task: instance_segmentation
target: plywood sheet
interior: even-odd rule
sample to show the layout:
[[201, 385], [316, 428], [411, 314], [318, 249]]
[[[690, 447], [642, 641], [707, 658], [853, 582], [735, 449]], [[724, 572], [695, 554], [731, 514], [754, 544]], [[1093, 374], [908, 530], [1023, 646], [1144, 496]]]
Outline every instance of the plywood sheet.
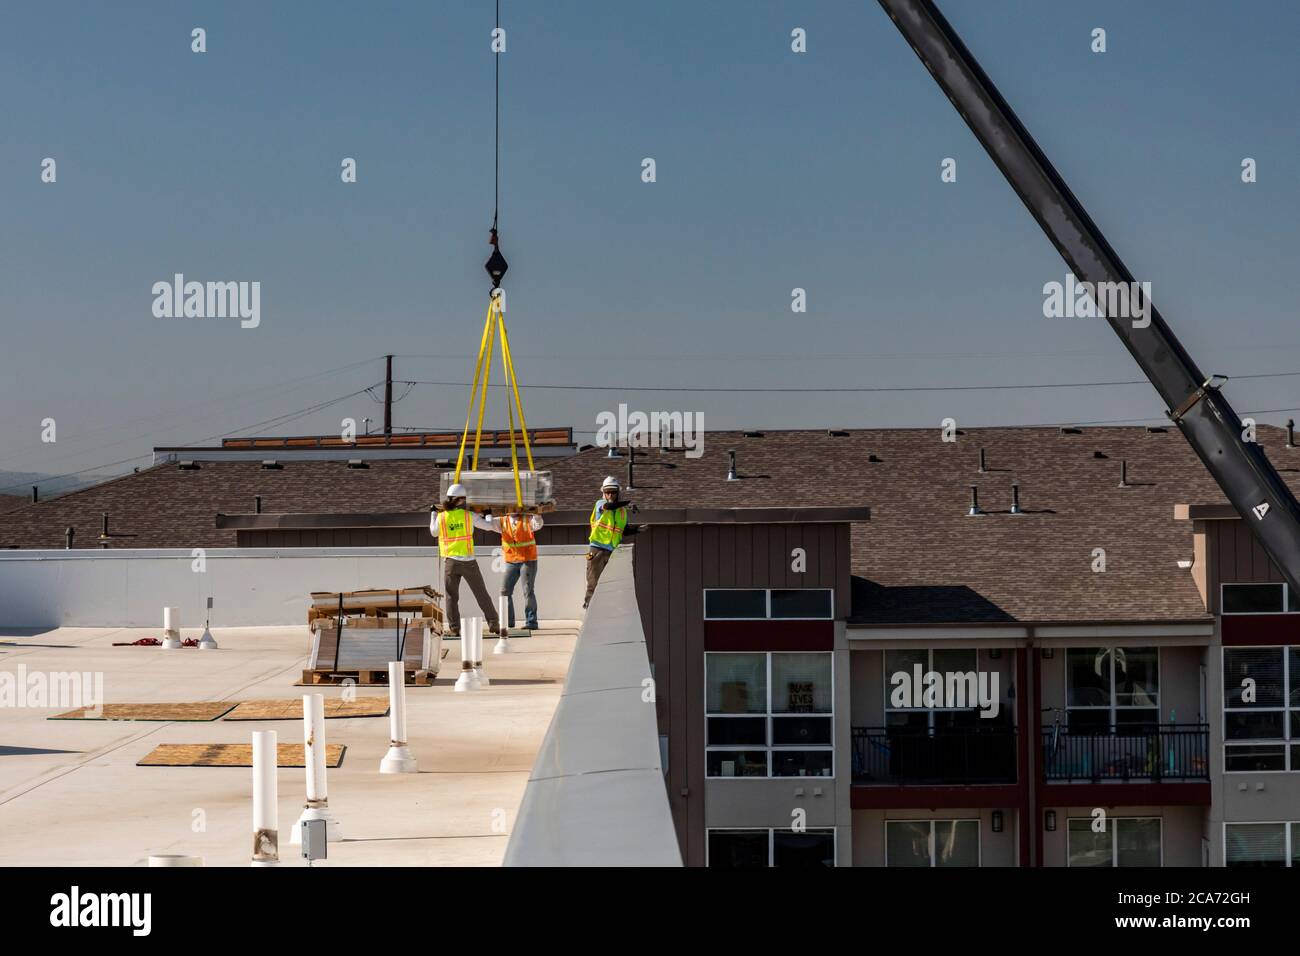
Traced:
[[[301, 720], [303, 716], [303, 704], [301, 698], [258, 700], [243, 701], [223, 718], [229, 721], [254, 720]], [[338, 698], [327, 698], [324, 702], [324, 718], [384, 717], [389, 711], [389, 700], [387, 696], [368, 696], [349, 700]]]
[[227, 701], [214, 702], [150, 703], [122, 703], [102, 705], [102, 710], [85, 707], [56, 715], [48, 719], [71, 720], [126, 720], [149, 721], [213, 721], [235, 708], [235, 702]]
[[[193, 767], [252, 767], [252, 744], [161, 744], [138, 762], [136, 766]], [[304, 744], [281, 744], [277, 747], [277, 767], [282, 768], [301, 768], [305, 766]], [[346, 747], [338, 744], [326, 744], [326, 766], [332, 768], [340, 767]]]

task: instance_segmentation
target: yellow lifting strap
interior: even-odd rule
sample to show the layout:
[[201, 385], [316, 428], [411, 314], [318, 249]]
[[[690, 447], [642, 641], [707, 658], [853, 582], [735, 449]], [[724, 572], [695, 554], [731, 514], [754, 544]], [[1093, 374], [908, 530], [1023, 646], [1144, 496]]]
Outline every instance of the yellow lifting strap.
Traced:
[[454, 480], [458, 482], [462, 473], [471, 420], [474, 420], [474, 405], [478, 403], [471, 470], [477, 470], [492, 358], [492, 352], [496, 337], [500, 337], [503, 370], [511, 393], [507, 395], [508, 428], [517, 507], [523, 508], [514, 419], [517, 409], [519, 421], [519, 431], [522, 436], [529, 470], [535, 470], [521, 396], [510, 351], [503, 312], [499, 297], [495, 295], [490, 299], [481, 339], [465, 425], [459, 449]]

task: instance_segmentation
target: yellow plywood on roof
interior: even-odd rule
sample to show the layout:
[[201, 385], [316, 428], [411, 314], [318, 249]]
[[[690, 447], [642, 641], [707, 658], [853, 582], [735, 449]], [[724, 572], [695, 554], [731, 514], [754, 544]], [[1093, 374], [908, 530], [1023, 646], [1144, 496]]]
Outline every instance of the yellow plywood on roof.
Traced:
[[[229, 721], [254, 720], [278, 720], [301, 719], [303, 715], [303, 704], [301, 698], [257, 700], [242, 702], [223, 718]], [[381, 717], [388, 713], [389, 699], [385, 696], [369, 696], [351, 700], [327, 698], [324, 702], [324, 718]]]
[[[161, 744], [138, 762], [137, 766], [188, 767], [252, 767], [252, 744]], [[281, 744], [277, 748], [277, 767], [282, 768], [301, 768], [305, 766], [304, 744]], [[341, 765], [346, 746], [337, 744], [328, 744], [326, 748], [326, 767], [336, 768]]]
[[53, 716], [48, 719], [69, 720], [127, 720], [150, 721], [213, 721], [234, 708], [234, 701], [196, 702], [127, 703], [105, 704], [100, 708], [83, 707]]

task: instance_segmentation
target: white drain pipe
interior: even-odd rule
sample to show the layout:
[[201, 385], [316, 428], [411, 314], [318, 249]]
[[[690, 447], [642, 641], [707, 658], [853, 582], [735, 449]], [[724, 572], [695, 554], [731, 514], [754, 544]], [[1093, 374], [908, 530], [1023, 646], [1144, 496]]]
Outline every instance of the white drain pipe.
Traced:
[[510, 649], [508, 637], [509, 628], [508, 623], [508, 597], [502, 594], [499, 598], [499, 620], [501, 624], [501, 633], [494, 647], [494, 655], [509, 653]]
[[484, 641], [483, 637], [485, 622], [484, 618], [474, 618], [473, 658], [475, 675], [481, 687], [490, 687], [490, 681], [482, 667]]
[[166, 649], [177, 649], [182, 647], [180, 635], [180, 607], [164, 607], [164, 634], [162, 647]]
[[390, 746], [380, 765], [380, 774], [417, 773], [417, 762], [411, 753], [407, 744], [407, 729], [405, 707], [405, 666], [403, 661], [389, 662], [388, 670], [390, 705]]
[[290, 841], [293, 845], [301, 845], [303, 821], [322, 820], [326, 822], [326, 842], [335, 842], [342, 839], [338, 821], [330, 811], [328, 803], [326, 758], [327, 752], [324, 710], [324, 694], [303, 694], [303, 717], [306, 787], [306, 801], [304, 808], [293, 829]]
[[278, 847], [278, 792], [277, 781], [278, 751], [276, 731], [258, 731], [252, 733], [253, 775], [253, 820], [254, 836], [252, 866], [274, 866], [279, 864]]
[[466, 692], [480, 689], [481, 684], [474, 669], [474, 629], [477, 618], [462, 618], [460, 631], [461, 671], [454, 688], [454, 692]]

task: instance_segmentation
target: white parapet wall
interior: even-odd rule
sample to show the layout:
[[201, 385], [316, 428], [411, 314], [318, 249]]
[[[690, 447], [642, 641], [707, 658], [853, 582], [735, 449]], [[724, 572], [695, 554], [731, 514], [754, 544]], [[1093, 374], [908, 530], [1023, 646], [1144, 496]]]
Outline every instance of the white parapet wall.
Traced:
[[[305, 625], [310, 592], [428, 585], [443, 590], [437, 548], [406, 548], [255, 548], [209, 549], [199, 555], [189, 549], [25, 550], [0, 551], [0, 626], [32, 628], [67, 626], [104, 627], [162, 627], [163, 606], [179, 606], [182, 627], [202, 628], [208, 596], [214, 598], [213, 626]], [[540, 546], [537, 585], [540, 616], [545, 620], [581, 620], [585, 578], [585, 545]], [[485, 553], [477, 559], [494, 602], [502, 581], [501, 560]], [[467, 585], [461, 585], [461, 613], [480, 613]], [[515, 591], [516, 618], [522, 618], [522, 583]]]

